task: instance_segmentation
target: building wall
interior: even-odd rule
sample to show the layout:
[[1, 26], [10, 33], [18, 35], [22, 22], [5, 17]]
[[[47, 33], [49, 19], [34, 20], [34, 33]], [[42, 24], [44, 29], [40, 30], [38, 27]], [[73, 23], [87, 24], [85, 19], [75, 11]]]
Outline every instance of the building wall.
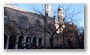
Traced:
[[[4, 34], [10, 37], [11, 35], [15, 35], [16, 36], [16, 38], [18, 38], [16, 39], [16, 42], [18, 42], [18, 40], [17, 39], [19, 39], [20, 34], [21, 36], [20, 29], [18, 28], [19, 23], [21, 21], [20, 18], [26, 18], [26, 23], [27, 25], [23, 24], [24, 25], [26, 26], [24, 28], [22, 27], [25, 32], [26, 30], [24, 30], [24, 28], [29, 28], [30, 25], [34, 27], [32, 27], [33, 29], [31, 29], [32, 30], [31, 33], [28, 31], [23, 35], [24, 36], [24, 44], [26, 42], [26, 39], [28, 36], [31, 38], [31, 43], [33, 40], [32, 40], [35, 37], [38, 39], [36, 41], [38, 46], [38, 40], [39, 40], [39, 38], [42, 38], [42, 46], [44, 46], [46, 44], [46, 46], [50, 46], [50, 41], [49, 41], [50, 37], [49, 34], [45, 34], [43, 29], [37, 30], [38, 27], [37, 27], [37, 24], [36, 21], [39, 21], [40, 23], [39, 23], [42, 27], [44, 27], [44, 20], [43, 17], [37, 14], [31, 12], [21, 11], [20, 10], [16, 10], [14, 8], [10, 8], [10, 7], [4, 7], [4, 13], [9, 14], [7, 15], [9, 19], [9, 22], [7, 22], [7, 23], [5, 22], [4, 23], [6, 23], [6, 24], [4, 24]], [[47, 17], [48, 20], [47, 21], [49, 23], [55, 24], [53, 23], [53, 19], [51, 19], [51, 17]], [[46, 35], [46, 43], [44, 44], [45, 41], [44, 40], [45, 40], [45, 35]], [[13, 20], [15, 23], [12, 22]], [[18, 24], [17, 26], [16, 24]], [[8, 48], [7, 46], [6, 48]], [[15, 24], [15, 23], [17, 23]], [[9, 30], [9, 29], [11, 29]], [[20, 20], [20, 21], [19, 20]], [[36, 24], [36, 25], [35, 24]], [[10, 39], [10, 38], [9, 38]], [[8, 40], [9, 41], [9, 40]], [[17, 47], [16, 48], [17, 48]]]
[[[51, 36], [47, 33], [46, 33], [44, 29], [40, 28], [40, 27], [45, 27], [45, 23], [44, 21], [45, 21], [43, 17], [44, 16], [38, 15], [38, 14], [26, 11], [21, 11], [23, 10], [16, 9], [9, 7], [4, 7], [4, 13], [6, 13], [9, 19], [6, 20], [6, 22], [4, 17], [4, 33], [5, 37], [4, 35], [5, 39], [7, 36], [7, 41], [6, 41], [7, 43], [5, 47], [5, 49], [8, 49], [10, 45], [10, 44], [13, 44], [9, 41], [14, 41], [10, 39], [12, 36], [16, 38], [14, 38], [15, 40], [15, 46], [11, 45], [12, 46], [14, 46], [11, 48], [12, 50], [12, 48], [16, 47], [14, 48], [18, 48], [20, 46], [18, 45], [22, 43], [24, 45], [20, 48], [27, 48], [24, 46], [29, 46], [27, 45], [31, 46], [29, 45], [34, 42], [35, 41], [33, 41], [36, 36], [36, 40], [35, 38], [36, 42], [36, 45], [39, 46], [39, 41], [40, 37], [42, 39], [41, 44], [43, 46], [50, 47], [50, 40]], [[56, 33], [53, 38], [54, 42], [53, 43], [54, 46], [63, 46], [65, 43], [66, 45], [68, 44], [67, 40], [70, 39], [72, 41], [72, 45], [74, 45], [73, 48], [75, 48], [75, 42], [76, 44], [75, 40], [76, 36], [75, 37], [75, 32], [72, 30], [74, 30], [73, 26], [70, 24], [65, 24], [65, 29], [61, 32], [63, 33]], [[47, 17], [47, 23], [51, 25], [51, 23], [54, 27], [55, 25], [58, 26], [58, 24], [54, 23], [55, 21], [56, 20], [52, 19], [52, 17]], [[30, 38], [30, 43], [27, 43], [27, 38]], [[69, 33], [68, 30], [71, 30], [72, 32]], [[20, 43], [19, 39], [21, 38], [22, 40]], [[22, 32], [21, 34], [20, 27], [22, 31]], [[25, 18], [23, 21], [22, 18]], [[19, 26], [20, 21], [21, 23]], [[24, 37], [21, 37], [22, 35]], [[39, 27], [37, 26], [41, 26]], [[69, 46], [65, 46], [67, 47]], [[29, 28], [31, 29], [28, 29]], [[25, 34], [22, 34], [23, 33]]]

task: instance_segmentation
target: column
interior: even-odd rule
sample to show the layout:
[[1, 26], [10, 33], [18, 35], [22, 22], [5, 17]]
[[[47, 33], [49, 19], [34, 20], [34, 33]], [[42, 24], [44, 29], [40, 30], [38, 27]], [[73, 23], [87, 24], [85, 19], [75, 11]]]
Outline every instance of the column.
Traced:
[[23, 42], [24, 46], [23, 44], [24, 48], [26, 45], [26, 36], [24, 36]]
[[18, 49], [18, 44], [19, 36], [17, 36], [16, 39], [16, 44], [15, 49]]
[[36, 38], [36, 43], [38, 47], [38, 38]]
[[42, 46], [44, 46], [44, 41], [42, 37]]
[[31, 37], [31, 43], [33, 43], [33, 37]]
[[8, 49], [9, 45], [9, 37], [11, 37], [7, 35], [7, 40], [6, 49]]

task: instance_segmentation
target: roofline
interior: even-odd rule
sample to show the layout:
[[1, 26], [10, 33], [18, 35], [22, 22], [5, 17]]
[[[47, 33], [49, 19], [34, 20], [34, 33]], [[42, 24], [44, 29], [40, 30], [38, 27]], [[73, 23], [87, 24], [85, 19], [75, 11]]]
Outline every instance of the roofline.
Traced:
[[4, 7], [12, 8], [13, 9], [21, 11], [30, 12], [27, 10], [25, 10], [15, 6], [8, 4], [4, 4]]

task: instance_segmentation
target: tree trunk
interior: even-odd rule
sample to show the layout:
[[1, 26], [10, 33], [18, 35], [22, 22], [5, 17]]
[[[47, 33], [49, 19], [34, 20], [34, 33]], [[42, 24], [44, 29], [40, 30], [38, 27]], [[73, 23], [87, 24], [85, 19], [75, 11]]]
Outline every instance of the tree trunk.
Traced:
[[63, 48], [65, 48], [65, 42], [64, 35], [64, 31], [62, 37], [63, 35]]
[[53, 43], [53, 35], [51, 35], [51, 48], [54, 48]]

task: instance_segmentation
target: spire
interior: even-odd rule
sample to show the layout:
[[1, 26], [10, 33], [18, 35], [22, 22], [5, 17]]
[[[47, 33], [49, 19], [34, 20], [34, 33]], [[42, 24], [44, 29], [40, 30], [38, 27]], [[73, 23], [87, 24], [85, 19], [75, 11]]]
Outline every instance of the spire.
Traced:
[[57, 33], [62, 33], [62, 32], [65, 27], [63, 19], [63, 10], [61, 6], [59, 6], [58, 9], [58, 26], [60, 26], [60, 28], [59, 28]]
[[62, 11], [63, 10], [61, 6], [59, 6], [58, 9], [58, 11]]
[[50, 17], [51, 16], [50, 13], [51, 9], [50, 4], [45, 4], [45, 15]]
[[61, 22], [59, 23], [63, 22], [63, 11], [62, 7], [59, 6], [58, 9], [58, 22]]

